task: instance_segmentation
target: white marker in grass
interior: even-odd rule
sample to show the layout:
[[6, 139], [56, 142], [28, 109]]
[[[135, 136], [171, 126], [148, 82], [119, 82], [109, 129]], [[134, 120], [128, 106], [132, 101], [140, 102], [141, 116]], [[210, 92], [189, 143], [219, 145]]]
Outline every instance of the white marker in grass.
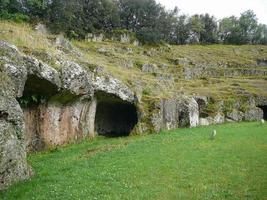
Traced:
[[217, 132], [218, 131], [214, 130], [213, 131], [210, 138], [212, 140], [214, 140], [216, 136]]

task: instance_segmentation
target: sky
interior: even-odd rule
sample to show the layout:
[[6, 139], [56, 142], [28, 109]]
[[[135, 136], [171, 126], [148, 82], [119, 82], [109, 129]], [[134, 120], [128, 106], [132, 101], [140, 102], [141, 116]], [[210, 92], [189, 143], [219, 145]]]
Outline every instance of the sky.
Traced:
[[239, 17], [241, 13], [249, 9], [254, 11], [257, 16], [259, 23], [267, 24], [267, 0], [155, 0], [165, 6], [168, 9], [172, 9], [176, 6], [179, 8], [181, 13], [190, 15], [208, 13], [214, 16], [218, 19], [222, 19], [224, 17], [228, 17], [234, 15]]

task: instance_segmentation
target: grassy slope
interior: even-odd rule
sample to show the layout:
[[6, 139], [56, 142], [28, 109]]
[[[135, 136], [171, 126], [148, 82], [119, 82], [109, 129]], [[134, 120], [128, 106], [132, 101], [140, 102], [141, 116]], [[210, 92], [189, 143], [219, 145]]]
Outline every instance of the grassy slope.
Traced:
[[[5, 40], [18, 46], [20, 50], [27, 54], [31, 54], [47, 62], [57, 69], [56, 62], [53, 58], [57, 56], [64, 59], [64, 57], [75, 60], [89, 67], [96, 66], [101, 66], [105, 70], [121, 80], [138, 93], [142, 93], [149, 98], [156, 98], [169, 97], [181, 92], [187, 94], [197, 94], [211, 96], [218, 100], [235, 98], [239, 96], [240, 91], [267, 96], [267, 86], [266, 81], [267, 77], [236, 77], [232, 78], [218, 77], [217, 78], [205, 77], [201, 79], [187, 80], [184, 79], [183, 70], [182, 66], [175, 64], [175, 60], [179, 58], [186, 58], [195, 63], [231, 63], [231, 69], [245, 69], [250, 68], [261, 70], [267, 70], [266, 67], [255, 67], [257, 59], [267, 58], [267, 46], [253, 45], [255, 46], [246, 45], [242, 46], [220, 45], [210, 45], [204, 46], [198, 45], [186, 46], [162, 46], [158, 47], [144, 46], [136, 47], [132, 45], [113, 42], [100, 42], [96, 43], [92, 42], [76, 41], [71, 42], [83, 56], [78, 56], [69, 52], [62, 51], [53, 45], [55, 35], [45, 35], [39, 34], [26, 24], [16, 24], [4, 21], [0, 21], [0, 40]], [[159, 75], [165, 77], [171, 76], [173, 79], [160, 80], [154, 73], [145, 73], [140, 70], [140, 66], [145, 63], [161, 65], [163, 64], [167, 66], [159, 70]], [[129, 61], [133, 63], [134, 67], [129, 69], [122, 66]], [[104, 49], [104, 53], [99, 50]]]
[[[27, 182], [18, 184], [0, 194], [0, 199], [84, 199], [202, 199], [267, 199], [267, 125], [262, 125], [258, 123], [241, 123], [239, 124], [227, 124], [219, 126], [201, 127], [190, 129], [185, 129], [153, 135], [111, 139], [98, 138], [92, 141], [60, 148], [50, 152], [39, 153], [28, 158], [37, 175]], [[216, 140], [208, 140], [213, 129], [217, 130], [218, 134]]]

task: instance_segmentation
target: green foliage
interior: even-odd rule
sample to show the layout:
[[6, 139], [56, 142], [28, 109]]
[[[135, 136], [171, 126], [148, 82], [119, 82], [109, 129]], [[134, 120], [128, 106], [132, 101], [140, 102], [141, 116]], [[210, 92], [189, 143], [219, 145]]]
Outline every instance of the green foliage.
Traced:
[[267, 29], [266, 25], [258, 24], [256, 16], [251, 10], [249, 10], [242, 13], [240, 18], [237, 18], [233, 16], [228, 18], [224, 18], [220, 23], [219, 32], [220, 39], [223, 43], [230, 44], [267, 44]]
[[[134, 199], [153, 199], [157, 200], [168, 199], [223, 199], [227, 200], [238, 199], [265, 199], [267, 191], [267, 172], [267, 145], [267, 125], [262, 125], [258, 122], [252, 123], [228, 124], [217, 126], [201, 127], [189, 129], [181, 129], [174, 131], [150, 135], [108, 139], [99, 137], [93, 140], [64, 147], [58, 147], [54, 150], [30, 155], [28, 160], [36, 174], [29, 181], [17, 184], [7, 190], [0, 192], [0, 199], [16, 200], [35, 199]], [[215, 139], [211, 141], [210, 136], [214, 129], [218, 132]]]
[[25, 4], [25, 6], [26, 6], [28, 10], [27, 13], [33, 18], [42, 19], [46, 17], [47, 10], [49, 5], [49, 2], [45, 0], [27, 0]]
[[148, 44], [158, 44], [163, 42], [159, 32], [158, 30], [151, 28], [144, 28], [146, 27], [142, 28], [137, 32], [137, 36], [139, 40], [143, 43]]
[[18, 99], [18, 101], [21, 106], [21, 107], [25, 108], [38, 105], [40, 104], [44, 104], [47, 100], [47, 97], [43, 95], [33, 94], [29, 95], [26, 95]]
[[144, 96], [148, 96], [151, 95], [151, 89], [149, 88], [145, 88], [142, 92], [142, 93]]
[[251, 9], [242, 13], [240, 18], [234, 17], [225, 18], [221, 20], [218, 31], [217, 23], [216, 19], [208, 14], [191, 16], [179, 15], [177, 6], [172, 10], [168, 11], [160, 4], [153, 0], [62, 0], [29, 0], [25, 1], [15, 0], [2, 0], [0, 3], [0, 18], [18, 21], [41, 20], [45, 22], [54, 33], [64, 33], [67, 37], [77, 39], [85, 39], [88, 33], [96, 33], [100, 31], [108, 35], [115, 33], [119, 30], [125, 30], [136, 35], [136, 36], [142, 43], [157, 44], [164, 42], [175, 44], [210, 44], [220, 42], [227, 44], [267, 44], [267, 29], [266, 25], [258, 24], [256, 16]]
[[228, 100], [224, 101], [223, 109], [223, 113], [226, 114], [229, 112], [233, 111], [233, 110], [235, 107], [236, 99], [232, 98], [229, 98], [231, 99], [226, 99]]
[[13, 13], [8, 13], [8, 12], [4, 10], [5, 11], [0, 11], [0, 19], [9, 20], [14, 21], [18, 23], [24, 22], [28, 22], [30, 19], [30, 17], [24, 14], [20, 13], [16, 13], [12, 14]]

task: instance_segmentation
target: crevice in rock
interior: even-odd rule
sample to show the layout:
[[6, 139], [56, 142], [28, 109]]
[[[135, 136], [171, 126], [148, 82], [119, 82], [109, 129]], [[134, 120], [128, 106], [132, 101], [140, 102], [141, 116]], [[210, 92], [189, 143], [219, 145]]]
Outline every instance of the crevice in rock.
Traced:
[[109, 137], [115, 137], [128, 136], [131, 132], [138, 121], [137, 109], [135, 105], [126, 101], [124, 101], [119, 98], [112, 95], [110, 95], [103, 93], [97, 93], [97, 104], [95, 120], [95, 130], [99, 135], [103, 135]]
[[7, 120], [8, 116], [8, 113], [4, 112], [5, 111], [0, 111], [0, 120]]
[[258, 107], [258, 108], [262, 109], [263, 113], [263, 119], [266, 120], [267, 120], [267, 105], [260, 105], [256, 107]]

